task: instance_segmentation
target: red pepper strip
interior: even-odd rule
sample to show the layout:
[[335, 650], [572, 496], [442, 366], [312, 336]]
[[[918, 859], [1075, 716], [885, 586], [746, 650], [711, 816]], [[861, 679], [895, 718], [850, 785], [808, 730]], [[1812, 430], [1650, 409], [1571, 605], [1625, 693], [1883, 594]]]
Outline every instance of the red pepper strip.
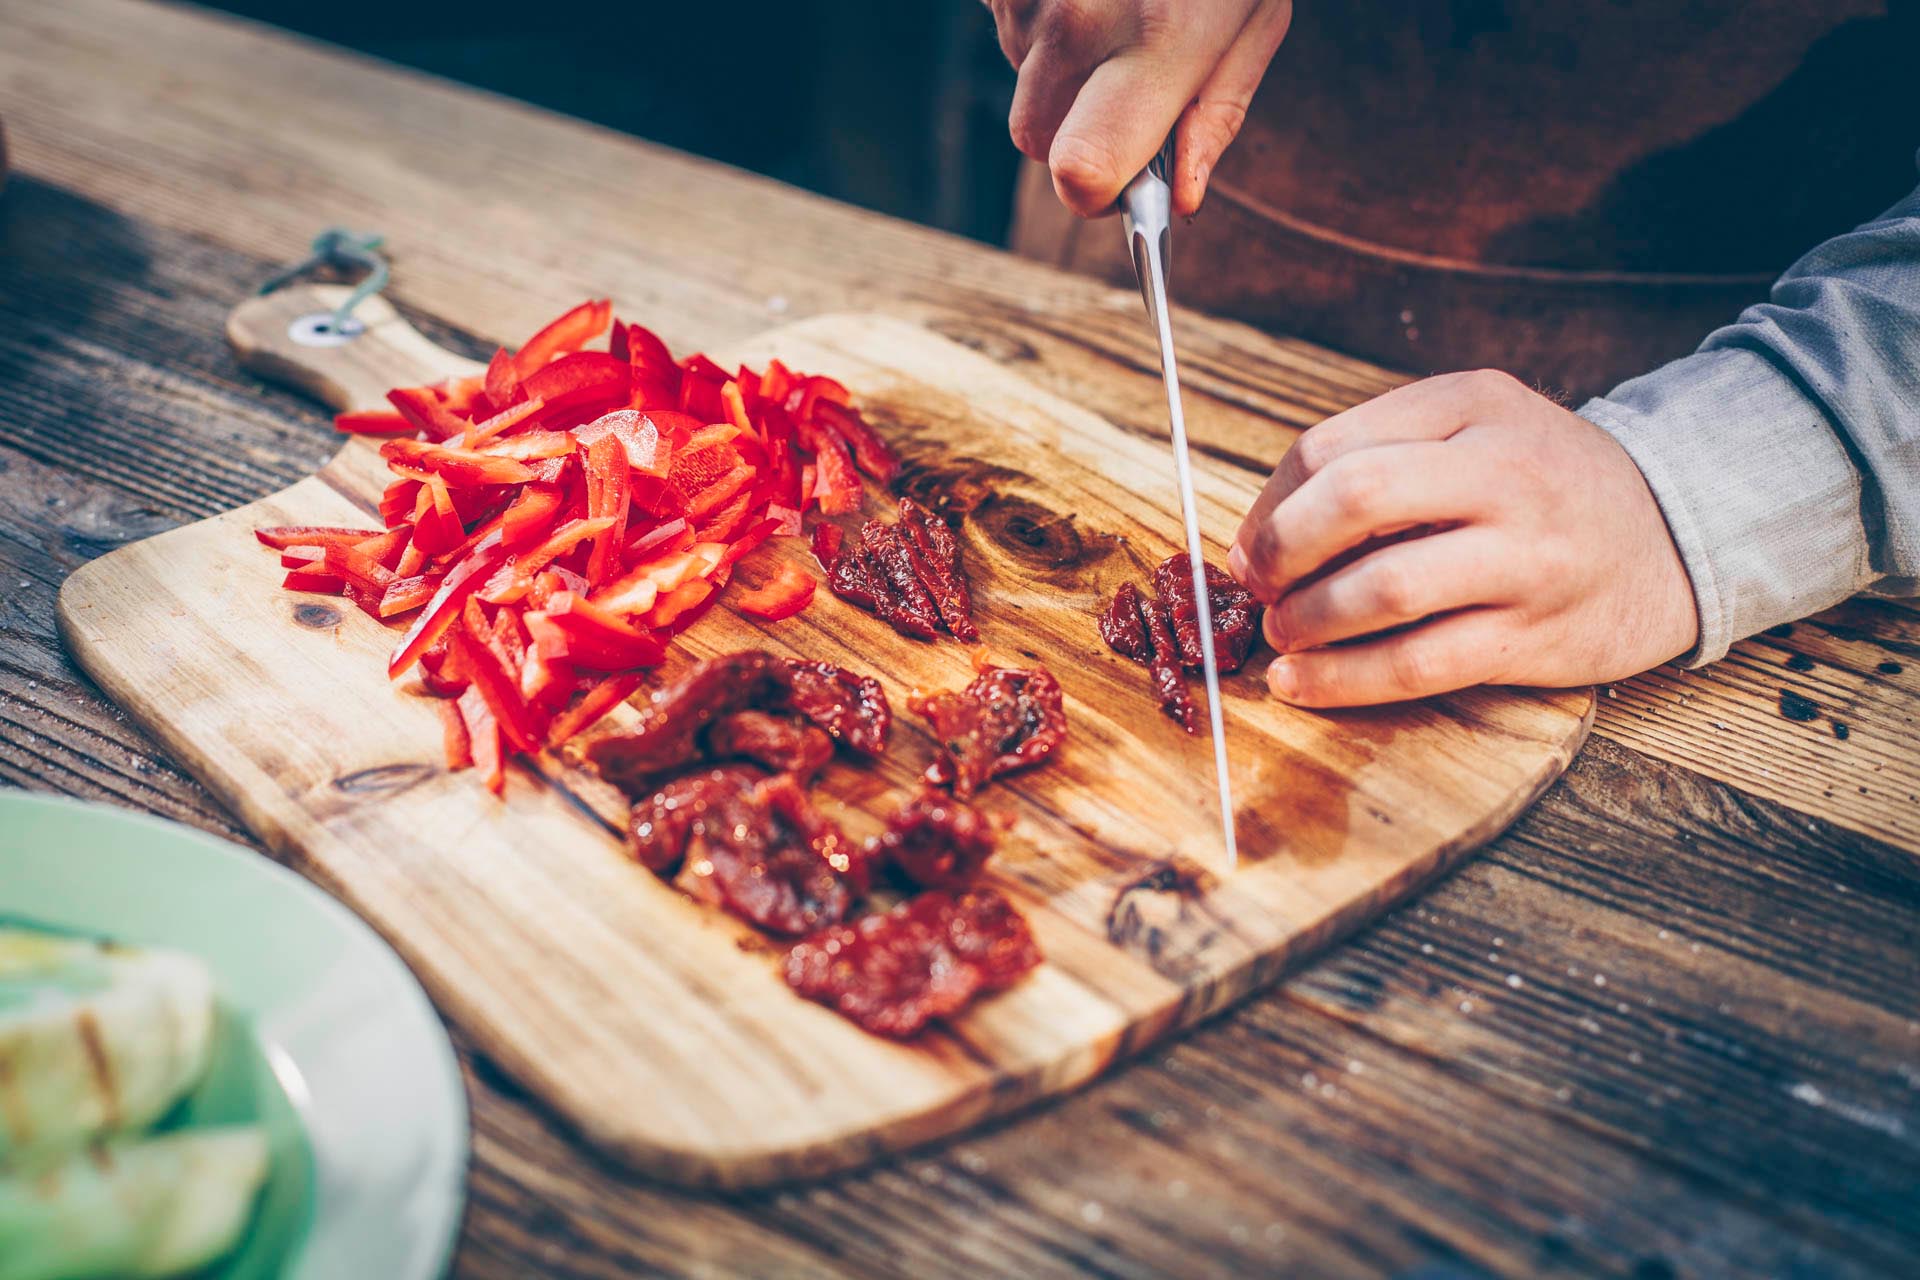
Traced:
[[697, 522], [739, 496], [756, 478], [757, 472], [745, 462], [737, 463], [728, 473], [717, 478], [693, 497], [688, 506], [688, 516]]
[[637, 567], [620, 579], [593, 592], [590, 599], [594, 606], [616, 615], [630, 615], [644, 612], [652, 607], [660, 593], [669, 591], [694, 578], [708, 576], [718, 567], [727, 549], [718, 543], [693, 544], [685, 550], [665, 553]]
[[588, 690], [578, 701], [555, 717], [548, 729], [547, 742], [549, 747], [557, 747], [600, 720], [615, 707], [624, 702], [641, 686], [643, 677], [635, 672], [610, 676]]
[[837, 558], [843, 542], [844, 534], [840, 527], [824, 522], [817, 522], [813, 528], [811, 542], [813, 553], [823, 569], [830, 569], [833, 561]]
[[[496, 616], [488, 641], [489, 646], [518, 684], [523, 674], [528, 651], [529, 637], [517, 612], [511, 606], [503, 606]], [[469, 604], [476, 603], [470, 599]]]
[[464, 377], [451, 377], [428, 388], [436, 393], [443, 406], [454, 414], [470, 416], [484, 393], [485, 381], [484, 374]]
[[497, 796], [503, 794], [505, 779], [498, 722], [477, 686], [469, 685], [458, 697], [457, 705], [468, 732], [471, 758], [481, 774], [484, 785]]
[[324, 559], [324, 546], [315, 545], [309, 546], [294, 545], [281, 551], [279, 559], [281, 568], [294, 569], [303, 569], [317, 567]]
[[859, 511], [861, 503], [861, 483], [846, 446], [837, 435], [810, 421], [800, 420], [795, 424], [800, 445], [815, 454], [815, 476], [813, 494], [822, 512], [829, 515], [848, 514]]
[[796, 508], [778, 503], [770, 503], [767, 508], [767, 517], [775, 522], [771, 536], [798, 537], [804, 532], [800, 513]]
[[616, 317], [612, 319], [608, 345], [608, 353], [623, 361], [630, 361], [630, 346], [628, 336], [628, 327], [625, 322]]
[[499, 657], [487, 644], [477, 641], [460, 628], [449, 631], [450, 649], [467, 669], [471, 682], [470, 690], [477, 690], [498, 722], [500, 731], [510, 745], [521, 751], [537, 751], [542, 737], [534, 718], [520, 697], [517, 676], [506, 668]]
[[512, 404], [519, 389], [519, 377], [513, 363], [513, 357], [503, 348], [497, 348], [490, 361], [484, 376], [484, 384], [488, 400], [499, 410], [504, 410]]
[[817, 495], [814, 493], [817, 473], [814, 463], [806, 463], [801, 466], [799, 483], [801, 508], [803, 513], [817, 502]]
[[644, 685], [644, 676], [637, 672], [612, 674], [590, 687], [574, 702], [555, 718], [548, 731], [548, 741], [551, 746], [558, 746], [601, 721], [616, 709], [629, 701]]
[[726, 420], [736, 426], [743, 434], [754, 435], [752, 420], [749, 416], [739, 382], [735, 380], [724, 383], [720, 392], [722, 403], [726, 411]]
[[342, 413], [335, 416], [334, 425], [336, 430], [343, 433], [366, 435], [392, 435], [411, 434], [417, 429], [414, 424], [398, 413], [379, 410], [361, 410]]
[[292, 546], [323, 546], [335, 543], [352, 544], [382, 536], [385, 530], [377, 529], [364, 529], [330, 526], [271, 526], [255, 529], [256, 540], [266, 546], [280, 551]]
[[390, 660], [389, 678], [396, 678], [414, 665], [424, 650], [442, 636], [459, 613], [466, 599], [481, 587], [507, 554], [497, 530], [488, 534], [453, 567], [400, 642]]
[[522, 401], [503, 410], [484, 420], [469, 424], [463, 438], [463, 447], [474, 448], [509, 431], [516, 426], [542, 412], [546, 408], [544, 400], [534, 397]]
[[684, 583], [662, 597], [645, 619], [648, 626], [656, 628], [669, 628], [683, 615], [712, 596], [716, 588], [711, 581], [695, 580]]
[[390, 526], [405, 520], [410, 512], [414, 511], [421, 481], [403, 477], [392, 481], [384, 490], [379, 506], [379, 511], [384, 523]]
[[524, 650], [524, 658], [520, 670], [520, 690], [526, 705], [550, 717], [568, 700], [577, 684], [571, 667], [567, 663], [550, 660], [533, 645], [529, 633]]
[[354, 547], [342, 544], [332, 544], [325, 549], [324, 562], [326, 570], [343, 578], [348, 585], [358, 587], [377, 598], [395, 579], [395, 575], [374, 557]]
[[628, 399], [630, 372], [627, 365], [602, 352], [576, 352], [562, 356], [524, 379], [522, 388], [530, 398], [538, 397], [545, 402], [544, 414], [594, 401], [617, 401], [623, 403]]
[[730, 540], [715, 569], [727, 569], [762, 545], [771, 537], [782, 533], [781, 522], [778, 518], [764, 518], [745, 529], [738, 537]]
[[479, 446], [478, 451], [489, 456], [506, 457], [522, 461], [542, 460], [567, 454], [573, 450], [576, 438], [569, 432], [537, 430], [516, 435], [506, 439], [490, 441]]
[[421, 679], [424, 686], [431, 692], [439, 696], [448, 698], [457, 697], [469, 684], [464, 668], [449, 652], [447, 636], [443, 636], [422, 653], [420, 661]]
[[442, 475], [454, 486], [472, 488], [488, 485], [524, 484], [533, 480], [533, 473], [521, 462], [476, 451], [404, 439], [393, 439], [382, 446], [381, 455], [389, 464]]
[[884, 484], [890, 482], [899, 469], [899, 460], [892, 450], [859, 414], [846, 406], [822, 399], [815, 406], [815, 419], [837, 435], [850, 449], [861, 470]]
[[531, 588], [534, 578], [555, 559], [569, 552], [586, 540], [597, 537], [612, 528], [611, 517], [570, 519], [553, 530], [544, 541], [533, 548], [514, 554], [477, 593], [487, 603], [502, 604], [519, 600]]
[[620, 566], [619, 553], [624, 547], [625, 529], [630, 503], [630, 466], [624, 445], [616, 436], [609, 434], [596, 439], [586, 450], [585, 467], [588, 489], [587, 507], [589, 516], [609, 520], [604, 535], [598, 536], [586, 567], [586, 576], [590, 584], [598, 584]]
[[431, 440], [442, 440], [464, 434], [467, 423], [442, 404], [439, 399], [429, 388], [397, 388], [388, 392], [387, 399], [404, 417]]
[[663, 446], [660, 431], [649, 415], [627, 409], [610, 412], [572, 431], [573, 438], [583, 445], [589, 445], [609, 434], [618, 438], [626, 451], [630, 468], [659, 476], [666, 475], [672, 451], [670, 445]]
[[719, 392], [725, 381], [724, 373], [718, 380], [701, 377], [686, 369], [681, 380], [679, 402], [680, 409], [706, 422], [718, 422], [725, 418], [725, 409]]
[[379, 535], [351, 545], [358, 551], [370, 557], [389, 570], [397, 563], [409, 540], [413, 526], [409, 521], [395, 526]]
[[548, 484], [531, 484], [522, 490], [514, 502], [502, 513], [499, 524], [503, 543], [510, 548], [525, 546], [548, 531], [561, 508], [565, 495], [559, 486]]
[[651, 517], [678, 516], [685, 514], [687, 504], [685, 496], [667, 480], [655, 475], [642, 472], [630, 477], [630, 509]]
[[378, 609], [379, 617], [390, 618], [420, 607], [429, 600], [438, 584], [438, 578], [423, 575], [415, 575], [404, 577], [398, 577], [384, 589]]
[[527, 341], [512, 358], [513, 368], [522, 383], [556, 357], [568, 352], [577, 352], [610, 326], [611, 302], [603, 299], [582, 303], [548, 324]]
[[630, 543], [627, 548], [626, 557], [629, 563], [642, 563], [657, 556], [682, 549], [694, 541], [693, 531], [686, 518], [676, 518], [652, 529]]
[[610, 671], [657, 665], [664, 656], [665, 644], [659, 637], [589, 603], [584, 597], [572, 592], [556, 592], [545, 611], [528, 615], [526, 620], [536, 645], [549, 660], [564, 660], [577, 667]]
[[284, 575], [282, 582], [283, 589], [339, 595], [344, 591], [344, 580], [338, 575], [312, 569], [296, 568]]
[[402, 577], [406, 577], [419, 575], [428, 562], [428, 553], [420, 546], [417, 535], [409, 544], [395, 567], [395, 572]]
[[815, 404], [822, 399], [843, 404], [850, 402], [851, 394], [845, 386], [832, 379], [816, 375], [800, 379], [789, 393], [785, 407], [799, 422], [812, 420]]
[[681, 367], [688, 375], [718, 384], [722, 384], [731, 380], [733, 375], [703, 353], [695, 353], [681, 362]]
[[794, 375], [778, 358], [770, 360], [767, 368], [762, 376], [759, 390], [761, 397], [778, 405], [783, 405], [793, 385]]
[[689, 454], [715, 446], [731, 444], [744, 434], [742, 430], [730, 422], [716, 422], [700, 427], [688, 436], [682, 448]]
[[757, 417], [765, 444], [765, 481], [770, 497], [796, 510], [801, 506], [798, 463], [793, 450], [795, 430], [792, 418], [778, 404], [768, 404], [759, 409]]
[[428, 483], [420, 488], [414, 512], [414, 545], [427, 555], [437, 555], [457, 547], [465, 537], [464, 527], [459, 518], [446, 482], [439, 475], [429, 475]]
[[739, 493], [731, 502], [715, 513], [710, 521], [695, 531], [702, 540], [729, 544], [738, 537], [749, 520], [753, 519], [758, 510], [755, 493], [750, 490]]
[[666, 344], [650, 330], [637, 324], [629, 324], [626, 331], [630, 363], [637, 368], [673, 368], [677, 374], [678, 369]]
[[816, 579], [794, 563], [783, 563], [773, 580], [758, 589], [738, 592], [734, 600], [739, 610], [750, 616], [770, 621], [783, 620], [803, 611], [812, 600], [816, 587]]
[[436, 709], [442, 722], [443, 746], [447, 768], [451, 772], [456, 772], [472, 765], [471, 743], [467, 728], [455, 701], [442, 699], [436, 701]]

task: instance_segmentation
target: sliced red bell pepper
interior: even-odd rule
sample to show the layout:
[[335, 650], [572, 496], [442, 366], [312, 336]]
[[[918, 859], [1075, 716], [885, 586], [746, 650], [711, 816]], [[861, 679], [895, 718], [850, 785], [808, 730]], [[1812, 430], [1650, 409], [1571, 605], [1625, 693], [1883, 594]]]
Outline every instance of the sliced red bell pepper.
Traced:
[[689, 501], [687, 515], [697, 523], [736, 498], [752, 484], [758, 474], [751, 466], [742, 461], [704, 487]]
[[334, 421], [335, 429], [341, 433], [378, 436], [411, 434], [417, 429], [414, 423], [396, 412], [377, 410], [347, 411], [336, 415]]
[[727, 569], [764, 544], [770, 538], [782, 533], [782, 522], [777, 518], [763, 518], [746, 527], [738, 536], [728, 541], [716, 569], [721, 570]]
[[841, 550], [844, 536], [843, 530], [838, 526], [822, 521], [815, 524], [812, 531], [811, 542], [813, 553], [823, 569], [829, 569]]
[[883, 484], [890, 483], [900, 467], [899, 459], [866, 421], [855, 411], [844, 405], [823, 399], [815, 404], [815, 419], [838, 436], [851, 451], [860, 469]]
[[499, 797], [504, 791], [504, 764], [501, 746], [499, 723], [477, 686], [470, 684], [458, 697], [457, 705], [468, 732], [471, 757], [487, 789]]
[[558, 557], [568, 553], [585, 541], [598, 537], [612, 528], [611, 517], [574, 518], [559, 525], [538, 545], [515, 554], [496, 570], [491, 580], [476, 592], [487, 603], [502, 604], [519, 600], [532, 587], [534, 578]]
[[286, 573], [281, 581], [284, 589], [338, 595], [344, 592], [344, 581], [339, 575], [313, 569], [297, 568]]
[[630, 373], [628, 365], [604, 353], [577, 351], [560, 357], [523, 379], [522, 389], [530, 397], [544, 400], [543, 415], [591, 402], [609, 401], [624, 404], [628, 397]]
[[383, 591], [377, 613], [384, 619], [393, 617], [420, 607], [428, 602], [438, 584], [438, 579], [424, 575], [396, 577]]
[[800, 513], [796, 508], [778, 503], [770, 503], [767, 508], [767, 518], [773, 521], [774, 525], [771, 536], [798, 537], [803, 534], [803, 524]]
[[459, 435], [464, 435], [467, 423], [445, 405], [430, 388], [416, 387], [412, 388], [397, 388], [388, 392], [387, 398], [400, 414], [431, 440], [443, 440]]
[[684, 615], [714, 595], [715, 586], [711, 581], [693, 580], [682, 584], [664, 595], [644, 618], [648, 627], [659, 629], [670, 628]]
[[512, 405], [519, 388], [519, 375], [514, 366], [513, 357], [503, 348], [497, 348], [490, 360], [484, 376], [484, 385], [487, 397], [497, 411], [503, 411]]
[[697, 527], [696, 533], [703, 540], [725, 543], [733, 542], [757, 514], [756, 496], [751, 490], [738, 493], [733, 499], [713, 513], [706, 524]]
[[798, 378], [789, 392], [785, 406], [797, 421], [811, 421], [816, 403], [822, 399], [842, 404], [850, 403], [851, 395], [845, 386], [832, 379], [817, 375]]
[[542, 737], [536, 718], [525, 705], [520, 695], [517, 674], [508, 671], [498, 655], [488, 645], [478, 642], [461, 629], [449, 631], [450, 648], [466, 668], [471, 682], [469, 691], [478, 690], [498, 723], [501, 734], [514, 749], [531, 752], [538, 750]]
[[598, 437], [586, 448], [584, 466], [587, 478], [587, 508], [589, 517], [607, 519], [604, 534], [598, 535], [586, 567], [586, 577], [593, 585], [602, 582], [619, 566], [619, 553], [624, 548], [626, 523], [630, 504], [630, 466], [625, 448], [617, 436], [610, 433]]
[[687, 509], [687, 498], [667, 480], [659, 476], [642, 472], [630, 476], [630, 507], [634, 511], [654, 518], [684, 515]]
[[796, 418], [796, 434], [800, 445], [814, 454], [815, 478], [811, 496], [816, 499], [822, 512], [830, 515], [849, 514], [859, 510], [861, 502], [861, 483], [846, 446], [839, 436], [812, 420]]
[[669, 552], [683, 549], [694, 541], [692, 528], [685, 518], [677, 518], [650, 529], [631, 541], [626, 550], [626, 558], [629, 563], [638, 564]]
[[815, 578], [797, 565], [784, 562], [774, 578], [759, 589], [740, 591], [734, 597], [738, 610], [750, 616], [770, 621], [783, 620], [803, 611], [812, 600], [816, 586]]
[[609, 676], [592, 687], [575, 703], [554, 717], [548, 728], [547, 743], [549, 747], [557, 747], [597, 722], [640, 688], [644, 678], [636, 672]]
[[559, 485], [534, 483], [524, 488], [516, 499], [500, 516], [499, 527], [503, 543], [510, 549], [522, 547], [541, 537], [551, 529], [561, 510], [565, 495]]
[[619, 439], [626, 452], [630, 469], [665, 476], [671, 455], [671, 445], [663, 446], [659, 429], [649, 415], [627, 409], [610, 412], [572, 431], [573, 438], [583, 445], [591, 445], [603, 436], [612, 435]]
[[654, 368], [667, 367], [678, 369], [665, 342], [649, 329], [636, 324], [628, 324], [627, 329], [628, 358], [633, 366]]
[[395, 579], [395, 575], [374, 557], [352, 546], [336, 543], [326, 547], [324, 558], [325, 570], [342, 578], [346, 584], [360, 588], [378, 598]]
[[726, 412], [726, 420], [739, 428], [743, 434], [754, 434], [753, 422], [749, 415], [739, 381], [735, 380], [724, 383], [720, 392], [722, 404]]
[[776, 358], [769, 361], [767, 368], [761, 377], [760, 390], [761, 397], [778, 405], [783, 405], [793, 385], [794, 375], [781, 361]]
[[443, 746], [447, 767], [450, 772], [456, 772], [471, 766], [473, 762], [470, 739], [466, 724], [455, 701], [448, 699], [436, 700], [436, 708], [442, 724]]
[[552, 597], [543, 611], [527, 615], [526, 621], [535, 644], [549, 660], [563, 660], [576, 667], [612, 671], [657, 665], [665, 655], [663, 639], [589, 603], [584, 597], [572, 592], [559, 592]]
[[546, 407], [544, 400], [534, 397], [519, 402], [496, 413], [491, 417], [469, 424], [462, 438], [463, 447], [475, 448], [511, 431], [517, 426], [537, 417]]
[[423, 651], [441, 637], [459, 615], [466, 598], [478, 590], [507, 555], [496, 530], [485, 537], [452, 568], [404, 636], [390, 659], [388, 671], [390, 679], [396, 678], [414, 665]]
[[323, 546], [335, 543], [353, 544], [382, 536], [386, 530], [327, 526], [268, 526], [254, 530], [256, 539], [265, 546], [278, 550], [294, 546]]
[[611, 318], [611, 303], [605, 299], [588, 301], [570, 310], [543, 328], [527, 341], [512, 358], [513, 368], [519, 380], [524, 383], [556, 357], [566, 353], [579, 351], [608, 328]]
[[419, 664], [422, 683], [432, 694], [447, 698], [457, 697], [469, 684], [465, 670], [451, 654], [448, 645], [448, 636], [444, 635], [422, 652]]
[[568, 663], [550, 659], [533, 644], [529, 631], [523, 661], [520, 668], [520, 687], [522, 696], [528, 706], [542, 715], [550, 717], [562, 708], [577, 686], [575, 674]]
[[545, 460], [570, 453], [575, 445], [575, 436], [569, 432], [534, 430], [507, 438], [487, 441], [477, 446], [477, 451], [489, 456], [506, 457], [525, 462]]
[[484, 394], [485, 381], [484, 374], [460, 377], [451, 377], [429, 387], [444, 407], [456, 415], [470, 416]]
[[491, 485], [526, 484], [534, 478], [526, 465], [514, 459], [461, 448], [405, 439], [393, 439], [382, 446], [381, 455], [389, 464], [441, 475], [453, 486], [469, 488]]

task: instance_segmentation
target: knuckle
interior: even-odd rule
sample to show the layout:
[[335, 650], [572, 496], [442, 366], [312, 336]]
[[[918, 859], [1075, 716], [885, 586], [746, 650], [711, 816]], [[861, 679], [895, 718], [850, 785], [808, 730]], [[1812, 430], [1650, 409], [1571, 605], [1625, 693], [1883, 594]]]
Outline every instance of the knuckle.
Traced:
[[1377, 561], [1368, 571], [1367, 593], [1379, 615], [1398, 621], [1406, 621], [1423, 616], [1426, 611], [1421, 604], [1421, 586], [1400, 560], [1389, 558]]
[[1091, 0], [1051, 0], [1039, 22], [1042, 39], [1065, 50], [1081, 51], [1095, 42], [1103, 25], [1101, 6]]
[[1332, 435], [1317, 428], [1311, 428], [1296, 439], [1290, 451], [1295, 460], [1295, 466], [1302, 479], [1318, 474], [1336, 457], [1336, 442]]
[[1326, 468], [1321, 480], [1327, 487], [1327, 500], [1337, 516], [1347, 520], [1364, 520], [1376, 509], [1381, 495], [1382, 479], [1377, 469], [1366, 461], [1363, 454], [1354, 454]]
[[1409, 639], [1391, 645], [1386, 652], [1388, 675], [1394, 687], [1403, 692], [1416, 694], [1436, 690], [1444, 686], [1447, 666], [1445, 659], [1430, 646], [1413, 642]]
[[1526, 394], [1526, 387], [1511, 375], [1499, 370], [1483, 368], [1460, 374], [1462, 390], [1473, 403], [1484, 406], [1501, 406], [1511, 403], [1517, 398]]

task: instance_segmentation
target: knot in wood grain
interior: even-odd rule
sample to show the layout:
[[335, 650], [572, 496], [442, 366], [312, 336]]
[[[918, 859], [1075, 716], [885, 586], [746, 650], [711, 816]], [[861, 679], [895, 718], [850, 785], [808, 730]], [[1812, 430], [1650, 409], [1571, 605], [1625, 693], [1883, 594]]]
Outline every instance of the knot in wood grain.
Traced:
[[293, 610], [294, 620], [300, 625], [318, 630], [329, 630], [340, 625], [343, 616], [335, 607], [313, 602], [304, 602], [296, 605]]
[[370, 794], [391, 794], [406, 790], [442, 771], [434, 766], [422, 763], [397, 763], [371, 767], [340, 776], [333, 781], [335, 791], [353, 795]]
[[1109, 535], [1081, 532], [1074, 524], [1072, 515], [1062, 515], [1027, 499], [1012, 495], [997, 495], [981, 505], [974, 515], [975, 522], [996, 545], [1029, 567], [1050, 572], [1078, 570], [1097, 563], [1113, 553], [1118, 543]]

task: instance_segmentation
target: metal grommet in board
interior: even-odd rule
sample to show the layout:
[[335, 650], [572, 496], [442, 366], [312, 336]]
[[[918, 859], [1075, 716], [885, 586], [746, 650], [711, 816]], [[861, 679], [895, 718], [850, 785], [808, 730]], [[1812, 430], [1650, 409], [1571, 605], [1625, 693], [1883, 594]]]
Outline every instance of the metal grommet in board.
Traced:
[[366, 331], [366, 325], [357, 318], [349, 316], [341, 320], [334, 312], [315, 312], [298, 317], [289, 324], [288, 336], [295, 344], [308, 347], [336, 347], [348, 344]]

